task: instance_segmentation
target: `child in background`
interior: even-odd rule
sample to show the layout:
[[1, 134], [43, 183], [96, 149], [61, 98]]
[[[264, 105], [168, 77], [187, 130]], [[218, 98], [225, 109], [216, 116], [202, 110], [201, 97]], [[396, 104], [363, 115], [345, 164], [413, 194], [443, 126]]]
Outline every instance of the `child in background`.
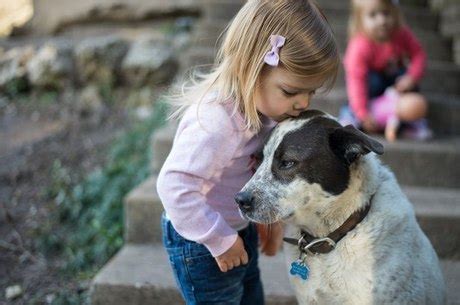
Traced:
[[[179, 288], [187, 304], [264, 304], [263, 290], [258, 267], [258, 235], [255, 226], [242, 217], [233, 198], [251, 177], [253, 173], [251, 156], [262, 148], [264, 138], [278, 121], [297, 116], [308, 107], [313, 94], [320, 87], [330, 88], [335, 80], [340, 61], [335, 39], [329, 25], [316, 5], [308, 0], [249, 0], [242, 8], [228, 27], [213, 70], [194, 83], [179, 100], [180, 106], [175, 114], [182, 116], [174, 140], [172, 149], [159, 174], [157, 185], [157, 190], [165, 209], [162, 219], [163, 240]], [[282, 225], [276, 225], [271, 228], [271, 234], [262, 231], [262, 251], [269, 255], [274, 255], [282, 243]]]
[[350, 39], [344, 59], [347, 89], [351, 114], [344, 108], [340, 116], [343, 124], [351, 123], [367, 132], [376, 132], [384, 129], [386, 138], [391, 142], [396, 139], [400, 123], [407, 123], [406, 135], [416, 139], [428, 139], [432, 132], [428, 129], [425, 118], [427, 113], [427, 100], [418, 92], [418, 85], [423, 75], [426, 64], [426, 56], [420, 44], [408, 27], [403, 24], [400, 8], [396, 0], [352, 0], [352, 13], [349, 25], [349, 33]]

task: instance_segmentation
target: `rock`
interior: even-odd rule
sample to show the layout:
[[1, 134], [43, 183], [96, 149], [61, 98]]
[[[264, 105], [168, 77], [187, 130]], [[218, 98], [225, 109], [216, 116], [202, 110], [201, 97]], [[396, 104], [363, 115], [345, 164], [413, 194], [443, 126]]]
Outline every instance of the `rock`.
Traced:
[[56, 299], [56, 295], [54, 294], [47, 294], [45, 298], [47, 304], [52, 304], [55, 299]]
[[128, 22], [144, 20], [151, 20], [157, 17], [176, 14], [197, 15], [199, 11], [199, 4], [197, 0], [128, 0], [86, 0], [82, 1], [64, 0], [33, 0], [33, 17], [31, 21], [31, 28], [34, 33], [47, 34], [59, 32], [74, 24], [81, 24], [99, 22]]
[[173, 47], [169, 45], [166, 41], [159, 39], [144, 39], [133, 43], [128, 53], [124, 59], [122, 65], [122, 73], [124, 81], [129, 85], [137, 87], [147, 85], [154, 85], [167, 83], [173, 79], [178, 69], [178, 64]]
[[7, 96], [5, 96], [1, 94], [0, 95], [0, 111], [5, 108], [7, 107], [10, 102]]
[[69, 47], [59, 47], [55, 45], [45, 45], [38, 51], [36, 55], [31, 58], [27, 65], [27, 72], [30, 83], [34, 86], [55, 89], [62, 89], [66, 84], [71, 83], [73, 78], [72, 73], [74, 65], [73, 66], [72, 49]]
[[128, 43], [124, 40], [116, 36], [109, 36], [105, 37], [93, 37], [83, 40], [77, 47], [75, 53], [77, 70], [78, 70], [80, 82], [95, 82], [103, 85], [104, 86], [113, 86], [117, 80], [117, 76], [123, 57], [125, 56], [128, 49]]
[[147, 106], [152, 106], [155, 100], [155, 93], [154, 91], [151, 87], [147, 86], [141, 88], [137, 88], [134, 90], [130, 90], [128, 95], [125, 100], [126, 101], [125, 103], [128, 107], [133, 108], [146, 105]]
[[22, 287], [19, 285], [13, 285], [15, 286], [10, 286], [6, 288], [5, 293], [5, 298], [8, 300], [12, 300], [22, 295], [23, 293]]
[[447, 3], [441, 11], [441, 17], [440, 28], [443, 35], [451, 37], [455, 35], [460, 35], [460, 3]]
[[17, 47], [0, 54], [0, 88], [5, 89], [8, 93], [13, 94], [19, 92], [23, 90], [27, 87], [26, 68], [27, 64], [30, 59], [34, 54], [34, 49], [30, 45], [25, 47]]
[[135, 109], [135, 113], [136, 117], [140, 120], [144, 120], [148, 119], [152, 116], [153, 110], [154, 109], [150, 106], [144, 105], [145, 106], [141, 106]]
[[174, 38], [172, 42], [174, 48], [176, 52], [177, 53], [185, 51], [188, 47], [190, 47], [192, 39], [190, 34], [186, 32], [181, 32], [183, 33], [178, 33], [178, 34], [174, 36]]
[[83, 89], [80, 93], [77, 103], [76, 109], [79, 117], [89, 119], [93, 123], [97, 125], [102, 119], [103, 115], [105, 111], [105, 106], [102, 98], [96, 85], [89, 85]]

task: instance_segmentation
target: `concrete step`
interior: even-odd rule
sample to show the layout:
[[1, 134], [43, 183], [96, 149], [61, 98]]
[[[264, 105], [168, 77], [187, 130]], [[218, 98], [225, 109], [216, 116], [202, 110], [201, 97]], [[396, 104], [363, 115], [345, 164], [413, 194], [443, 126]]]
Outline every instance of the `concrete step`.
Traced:
[[150, 167], [152, 173], [158, 173], [166, 158], [169, 153], [172, 144], [172, 140], [174, 137], [177, 127], [177, 123], [169, 123], [164, 127], [152, 134], [151, 139], [152, 155]]
[[[399, 2], [400, 4], [403, 8], [405, 10], [420, 8], [426, 8], [428, 5], [428, 0], [400, 0]], [[323, 0], [318, 0], [316, 1], [321, 7], [325, 7], [325, 8], [329, 7], [334, 7], [338, 9], [340, 8], [344, 9], [348, 9], [351, 2], [347, 1]]]
[[[405, 186], [403, 190], [414, 205], [415, 211], [423, 230], [432, 242], [440, 257], [447, 258], [460, 258], [460, 190], [456, 189], [438, 188], [426, 188]], [[156, 191], [156, 176], [151, 176], [145, 182], [128, 194], [125, 204], [125, 241], [128, 243], [154, 243], [161, 242], [160, 223], [160, 218], [163, 208], [160, 200]]]
[[156, 176], [151, 176], [141, 184], [132, 190], [126, 197], [124, 201], [124, 240], [129, 243], [143, 244], [144, 243], [161, 242], [161, 227], [160, 218], [164, 209], [156, 190]]
[[397, 178], [402, 185], [433, 187], [460, 188], [460, 172], [457, 165], [460, 160], [460, 136], [450, 137], [437, 138], [427, 142], [419, 142], [407, 140], [399, 140], [393, 143], [386, 142], [383, 138], [377, 138], [385, 145], [385, 153], [381, 158], [385, 164], [389, 166], [395, 173]]
[[459, 260], [460, 258], [460, 189], [416, 187], [403, 186], [403, 190], [409, 200], [413, 203], [418, 222], [423, 230], [430, 240], [440, 257]]
[[[107, 305], [111, 304], [122, 305], [134, 305], [138, 304], [149, 305], [175, 305], [184, 304], [178, 291], [169, 264], [167, 255], [161, 245], [138, 245], [126, 244], [116, 256], [109, 261], [93, 280], [90, 293], [91, 305]], [[283, 254], [281, 253], [274, 257], [268, 257], [261, 255], [259, 263], [261, 271], [261, 276], [264, 286], [266, 304], [272, 305], [297, 305], [292, 288], [289, 286], [288, 273], [285, 267]], [[460, 305], [460, 261], [442, 260], [441, 264], [447, 288], [448, 305]]]
[[[454, 135], [460, 133], [460, 96], [423, 92], [428, 100], [429, 104], [428, 120], [432, 129], [436, 135]], [[346, 89], [342, 87], [336, 87], [327, 94], [318, 94], [312, 101], [311, 107], [325, 111], [337, 117], [342, 106], [347, 104], [347, 96]]]
[[[428, 30], [436, 30], [438, 26], [439, 17], [426, 7], [419, 7], [403, 4], [402, 7], [403, 14], [406, 21], [411, 28], [416, 28]], [[207, 0], [204, 10], [204, 18], [211, 20], [230, 20], [236, 15], [245, 1], [223, 0]], [[348, 18], [349, 12], [349, 1], [319, 0], [317, 2], [328, 20], [332, 20]]]

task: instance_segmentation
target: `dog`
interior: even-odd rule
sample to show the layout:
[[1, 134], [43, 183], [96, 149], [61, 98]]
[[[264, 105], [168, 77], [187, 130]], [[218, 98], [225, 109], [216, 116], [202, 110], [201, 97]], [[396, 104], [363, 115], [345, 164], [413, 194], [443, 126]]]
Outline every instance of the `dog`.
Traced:
[[351, 126], [342, 127], [334, 117], [317, 110], [309, 110], [297, 117], [283, 121], [275, 127], [264, 146], [261, 162], [255, 174], [235, 197], [242, 215], [250, 221], [267, 224], [280, 221], [286, 223], [284, 252], [290, 273], [289, 277], [294, 288], [299, 304], [398, 304], [427, 304], [432, 305], [445, 303], [445, 288], [436, 253], [418, 224], [411, 204], [401, 190], [392, 172], [380, 162], [376, 154], [383, 154], [383, 145]]

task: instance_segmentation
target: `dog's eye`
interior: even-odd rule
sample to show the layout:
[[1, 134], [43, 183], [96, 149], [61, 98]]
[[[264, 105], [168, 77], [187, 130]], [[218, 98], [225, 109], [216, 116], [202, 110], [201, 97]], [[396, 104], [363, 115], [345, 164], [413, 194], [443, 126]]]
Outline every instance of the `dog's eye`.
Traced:
[[282, 160], [280, 163], [280, 168], [283, 169], [289, 169], [296, 165], [296, 161], [288, 160]]

